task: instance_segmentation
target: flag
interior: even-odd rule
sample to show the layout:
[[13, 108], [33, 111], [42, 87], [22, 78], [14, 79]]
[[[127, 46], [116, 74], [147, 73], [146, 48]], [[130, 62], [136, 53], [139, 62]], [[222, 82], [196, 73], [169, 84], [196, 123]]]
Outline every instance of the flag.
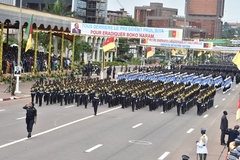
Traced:
[[240, 97], [238, 100], [238, 106], [236, 114], [236, 121], [240, 119]]
[[29, 51], [27, 50], [31, 48], [32, 42], [33, 27], [33, 16], [32, 14], [30, 21], [29, 19], [28, 25], [25, 32], [28, 36], [27, 44], [25, 50], [25, 52]]
[[148, 44], [148, 40], [146, 39], [141, 39], [141, 44]]
[[202, 55], [202, 51], [199, 51], [198, 54], [198, 56], [201, 56]]
[[232, 61], [236, 66], [237, 64], [237, 66], [240, 71], [240, 51], [238, 51], [238, 52], [234, 57]]
[[188, 54], [187, 51], [184, 56], [184, 59], [186, 59]]
[[169, 30], [168, 33], [168, 37], [171, 38], [179, 38], [180, 36], [180, 31], [176, 30]]
[[175, 48], [173, 49], [172, 50], [172, 55], [176, 55], [177, 50]]
[[209, 53], [208, 56], [208, 58], [212, 57], [212, 53]]
[[203, 44], [203, 48], [208, 48], [208, 49], [212, 48], [212, 42], [204, 42]]
[[111, 38], [107, 38], [107, 39], [103, 45], [103, 51], [106, 52], [110, 50], [115, 48], [115, 42], [114, 37], [109, 37]]
[[147, 58], [152, 57], [150, 56], [154, 56], [153, 55], [152, 47], [148, 47], [147, 50]]

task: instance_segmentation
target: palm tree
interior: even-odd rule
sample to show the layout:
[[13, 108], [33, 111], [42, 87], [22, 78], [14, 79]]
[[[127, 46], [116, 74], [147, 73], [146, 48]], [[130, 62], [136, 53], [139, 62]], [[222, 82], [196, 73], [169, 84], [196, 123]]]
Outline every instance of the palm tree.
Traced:
[[[69, 11], [68, 3], [67, 5], [64, 0], [58, 0], [53, 4], [51, 4], [48, 0], [46, 3], [46, 7], [42, 10], [45, 12], [62, 16], [74, 16], [75, 14], [75, 12], [73, 12]], [[58, 49], [59, 44], [58, 46], [59, 37], [54, 36], [54, 54], [56, 55], [58, 51], [59, 47]], [[67, 47], [70, 45], [65, 46]]]

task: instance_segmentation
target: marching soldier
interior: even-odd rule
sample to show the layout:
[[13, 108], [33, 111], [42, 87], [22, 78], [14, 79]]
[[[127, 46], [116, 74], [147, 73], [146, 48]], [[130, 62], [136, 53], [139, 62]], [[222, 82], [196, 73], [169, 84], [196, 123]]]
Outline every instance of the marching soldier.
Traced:
[[46, 105], [50, 104], [49, 103], [49, 100], [51, 95], [50, 94], [50, 89], [51, 87], [46, 86], [45, 91], [45, 95], [44, 96], [46, 101]]
[[31, 90], [31, 102], [34, 102], [35, 94], [36, 96], [36, 91], [35, 84], [31, 87], [30, 92]]
[[95, 94], [94, 92], [94, 96], [92, 102], [92, 103], [94, 110], [94, 114], [96, 117], [99, 103], [99, 95], [100, 95], [98, 90], [96, 90]]
[[177, 97], [176, 101], [177, 105], [177, 115], [180, 116], [180, 112], [182, 104], [182, 101], [180, 93]]
[[42, 105], [42, 99], [44, 95], [44, 87], [41, 85], [40, 84], [38, 97], [39, 103], [39, 107], [43, 106]]
[[85, 88], [84, 94], [82, 95], [83, 97], [83, 103], [85, 107], [85, 109], [87, 109], [88, 101], [89, 93], [88, 95], [88, 90]]

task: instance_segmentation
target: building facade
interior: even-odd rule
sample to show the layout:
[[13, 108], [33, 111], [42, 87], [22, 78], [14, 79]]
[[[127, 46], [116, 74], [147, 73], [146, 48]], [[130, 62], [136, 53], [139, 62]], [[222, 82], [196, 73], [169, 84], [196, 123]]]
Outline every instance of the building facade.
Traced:
[[186, 13], [187, 19], [192, 27], [197, 28], [205, 29], [206, 31], [205, 38], [221, 38], [222, 36], [222, 23], [221, 18], [223, 17], [224, 13], [224, 6], [225, 0], [209, 0], [207, 1], [203, 0], [186, 0]]
[[107, 18], [106, 23], [116, 23], [118, 19], [126, 18], [127, 17], [132, 17], [128, 15], [127, 11], [124, 10], [124, 8], [122, 8], [118, 11], [114, 11], [108, 10], [107, 13]]
[[[83, 22], [88, 23], [98, 23], [102, 24], [106, 23], [107, 7], [107, 0], [65, 0], [64, 2], [68, 5], [67, 7], [67, 11], [75, 11], [76, 13], [76, 17], [77, 17], [83, 20]], [[22, 0], [22, 7], [24, 8], [28, 8], [41, 11], [46, 7], [46, 0]], [[56, 2], [56, 0], [48, 0], [47, 2], [51, 3], [52, 4]], [[20, 1], [16, 1], [16, 6], [20, 7]], [[6, 0], [4, 1], [8, 1], [10, 0]], [[5, 0], [1, 0], [3, 1]]]
[[159, 28], [157, 27], [166, 28], [179, 28], [184, 29], [186, 33], [183, 36], [183, 38], [204, 38], [205, 36], [205, 29], [195, 28], [191, 26], [188, 20], [186, 20], [184, 16], [179, 16], [178, 13], [178, 9], [170, 8], [163, 7], [163, 3], [150, 3], [150, 6], [136, 6], [135, 8], [135, 12], [134, 16], [136, 21], [140, 23], [142, 23], [147, 27], [152, 27]]
[[16, 4], [16, 0], [0, 0], [0, 3], [11, 5], [15, 6]]

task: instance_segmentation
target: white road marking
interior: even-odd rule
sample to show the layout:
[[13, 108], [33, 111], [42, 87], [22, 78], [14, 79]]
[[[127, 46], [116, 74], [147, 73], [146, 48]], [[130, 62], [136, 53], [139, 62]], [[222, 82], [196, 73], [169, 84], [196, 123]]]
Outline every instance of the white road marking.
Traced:
[[19, 117], [21, 118], [16, 118], [16, 120], [26, 119], [24, 118], [26, 117]]
[[217, 108], [219, 106], [217, 105], [213, 108]]
[[136, 128], [142, 125], [144, 123], [140, 123], [136, 125], [131, 128]]
[[203, 118], [207, 118], [208, 116], [208, 114], [207, 114], [203, 116]]
[[235, 86], [238, 87], [238, 86], [239, 85]]
[[[82, 121], [95, 117], [96, 116], [93, 115], [80, 119], [70, 122], [60, 126], [47, 130], [34, 135], [32, 135], [32, 138], [40, 136], [51, 132], [65, 127], [69, 126]], [[6, 147], [17, 143], [22, 142], [28, 139], [29, 138], [24, 138], [8, 143], [4, 144], [0, 146], [0, 149]], [[99, 115], [105, 113], [113, 111], [118, 109], [122, 107], [115, 107], [117, 108], [110, 109], [106, 111], [99, 113]]]
[[195, 128], [192, 128], [190, 129], [185, 133], [191, 133], [194, 129]]
[[234, 89], [231, 90], [234, 91]]
[[2, 109], [1, 111], [0, 109], [0, 112], [6, 111], [4, 110], [6, 109]]
[[171, 152], [165, 152], [162, 156], [158, 158], [158, 160], [162, 160], [167, 157], [167, 155]]
[[225, 101], [225, 98], [221, 99], [224, 101]]
[[228, 93], [228, 95], [231, 95], [231, 93]]
[[64, 107], [65, 108], [70, 108], [75, 106], [76, 105], [72, 105]]
[[102, 144], [99, 144], [85, 151], [86, 152], [88, 153], [102, 146]]
[[161, 112], [162, 115], [164, 112]]

